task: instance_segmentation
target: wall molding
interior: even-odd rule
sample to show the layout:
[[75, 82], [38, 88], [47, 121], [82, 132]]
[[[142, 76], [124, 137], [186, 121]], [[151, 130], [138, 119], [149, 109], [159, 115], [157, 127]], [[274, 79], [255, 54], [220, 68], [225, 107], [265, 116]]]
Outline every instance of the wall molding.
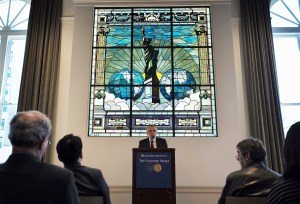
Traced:
[[151, 6], [149, 7], [158, 6], [156, 7], [165, 6], [171, 6], [169, 5], [176, 6], [195, 6], [199, 5], [217, 3], [221, 3], [230, 4], [232, 0], [202, 0], [204, 1], [198, 0], [189, 0], [185, 1], [179, 0], [163, 0], [165, 1], [157, 0], [144, 0], [142, 1], [132, 0], [84, 0], [74, 0], [74, 4], [77, 5], [88, 5], [106, 7], [120, 7], [124, 8], [124, 6], [128, 7], [132, 7], [139, 6], [144, 7]]
[[74, 22], [75, 18], [73, 17], [61, 17], [61, 21], [64, 22]]

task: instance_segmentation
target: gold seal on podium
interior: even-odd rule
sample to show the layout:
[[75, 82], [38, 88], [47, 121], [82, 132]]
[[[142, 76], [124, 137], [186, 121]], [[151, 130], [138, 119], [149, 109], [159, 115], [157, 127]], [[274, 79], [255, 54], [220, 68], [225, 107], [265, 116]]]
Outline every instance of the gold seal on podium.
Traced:
[[160, 172], [162, 170], [162, 166], [161, 165], [157, 163], [157, 164], [154, 165], [154, 171], [156, 172]]

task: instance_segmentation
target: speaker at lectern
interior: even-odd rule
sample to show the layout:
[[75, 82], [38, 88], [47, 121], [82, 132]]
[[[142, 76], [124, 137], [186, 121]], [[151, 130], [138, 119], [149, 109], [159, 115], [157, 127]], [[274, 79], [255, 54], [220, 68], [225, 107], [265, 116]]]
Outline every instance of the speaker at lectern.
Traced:
[[132, 204], [176, 204], [176, 198], [175, 165], [175, 148], [161, 149], [145, 149], [133, 148], [133, 163], [132, 198]]

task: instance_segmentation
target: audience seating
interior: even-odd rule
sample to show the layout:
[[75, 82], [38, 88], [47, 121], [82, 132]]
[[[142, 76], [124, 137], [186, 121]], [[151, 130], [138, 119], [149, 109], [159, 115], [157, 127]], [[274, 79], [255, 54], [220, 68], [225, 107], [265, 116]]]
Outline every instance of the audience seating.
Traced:
[[80, 203], [83, 204], [102, 204], [104, 203], [103, 198], [102, 196], [79, 196], [80, 200]]
[[226, 204], [267, 204], [266, 199], [266, 197], [226, 197]]

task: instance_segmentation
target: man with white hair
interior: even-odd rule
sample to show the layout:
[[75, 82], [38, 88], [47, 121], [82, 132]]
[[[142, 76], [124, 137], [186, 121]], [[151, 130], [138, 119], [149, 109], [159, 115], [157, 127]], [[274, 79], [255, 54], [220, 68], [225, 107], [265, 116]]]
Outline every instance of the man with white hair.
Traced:
[[52, 129], [50, 120], [43, 113], [36, 111], [18, 112], [10, 122], [10, 129], [9, 138], [13, 147], [12, 153], [6, 162], [0, 165], [0, 203], [7, 204], [80, 204], [79, 199], [72, 172], [60, 167], [41, 162], [41, 160], [50, 142], [49, 141]]
[[147, 128], [147, 132], [148, 138], [144, 139], [139, 141], [139, 148], [148, 149], [148, 148], [153, 149], [155, 148], [164, 149], [168, 148], [167, 141], [163, 138], [157, 137], [157, 127], [154, 125], [149, 125]]

